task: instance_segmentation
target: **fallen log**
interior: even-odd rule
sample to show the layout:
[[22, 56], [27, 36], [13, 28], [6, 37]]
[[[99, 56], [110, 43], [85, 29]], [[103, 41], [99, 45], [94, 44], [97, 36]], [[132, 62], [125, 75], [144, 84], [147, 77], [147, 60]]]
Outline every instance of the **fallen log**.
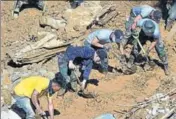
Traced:
[[7, 53], [12, 61], [17, 64], [25, 64], [36, 63], [41, 61], [45, 59], [45, 60], [50, 58], [54, 57], [57, 53], [65, 51], [68, 46], [72, 44], [73, 45], [77, 43], [82, 41], [85, 37], [84, 35], [83, 35], [78, 38], [78, 39], [70, 41], [59, 46], [53, 49], [49, 49], [43, 48], [38, 49], [23, 53], [22, 57], [17, 57], [12, 55], [14, 54]]
[[87, 29], [89, 29], [93, 27], [94, 25], [98, 25], [102, 26], [106, 24], [108, 22], [113, 18], [117, 16], [119, 13], [117, 11], [115, 6], [109, 6], [105, 8], [99, 13], [98, 13], [91, 23], [87, 26]]

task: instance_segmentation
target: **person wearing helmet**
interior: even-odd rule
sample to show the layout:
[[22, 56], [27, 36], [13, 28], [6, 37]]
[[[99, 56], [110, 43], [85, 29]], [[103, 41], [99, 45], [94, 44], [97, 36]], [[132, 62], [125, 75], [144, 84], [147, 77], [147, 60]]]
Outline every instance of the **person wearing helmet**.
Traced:
[[[153, 39], [151, 44], [149, 48], [147, 50], [146, 54], [148, 55], [153, 48], [155, 48], [158, 55], [163, 64], [165, 73], [167, 75], [169, 75], [168, 66], [168, 60], [167, 55], [165, 49], [165, 48], [161, 35], [159, 28], [159, 25], [154, 21], [150, 19], [146, 18], [144, 19], [143, 19], [137, 22], [137, 27], [141, 28], [141, 31], [144, 35]], [[133, 54], [135, 58], [137, 58], [139, 54], [139, 50], [140, 50], [137, 44], [137, 41], [134, 45], [134, 47], [132, 53]]]
[[93, 62], [97, 64], [103, 64], [103, 66], [107, 66], [109, 64], [105, 64], [108, 62], [105, 62], [107, 58], [107, 53], [105, 49], [99, 49], [95, 51], [93, 48], [86, 46], [69, 46], [64, 54], [60, 54], [58, 55], [58, 59], [59, 69], [61, 74], [64, 78], [68, 86], [70, 85], [73, 90], [76, 91], [77, 89], [77, 79], [74, 73], [74, 71], [76, 67], [75, 65], [79, 65], [81, 66], [81, 70], [83, 79], [81, 84], [82, 90], [84, 90], [87, 82], [88, 79], [89, 81], [89, 76], [91, 72], [93, 64]]
[[176, 0], [175, 0], [173, 4], [169, 10], [168, 14], [169, 16], [167, 19], [166, 30], [170, 31], [170, 29], [171, 29], [173, 24], [174, 24], [175, 19], [176, 21]]
[[122, 31], [118, 29], [114, 31], [109, 29], [100, 29], [98, 30], [97, 30], [89, 34], [87, 38], [85, 39], [84, 44], [85, 46], [89, 46], [95, 48], [95, 49], [99, 48], [103, 48], [109, 50], [109, 47], [106, 45], [105, 44], [111, 43], [115, 42], [114, 43], [120, 44], [120, 43], [123, 38], [123, 33]]
[[19, 12], [20, 12], [23, 6], [29, 4], [34, 6], [38, 8], [38, 9], [43, 11], [45, 6], [44, 7], [44, 3], [43, 0], [16, 0], [14, 5], [13, 16], [17, 18], [19, 16]]
[[139, 32], [140, 32], [136, 27], [138, 21], [145, 18], [149, 18], [157, 22], [158, 24], [161, 18], [162, 18], [162, 14], [161, 11], [154, 8], [148, 5], [143, 5], [141, 6], [137, 6], [132, 8], [131, 11], [130, 16], [126, 22], [125, 25], [126, 31], [124, 37], [124, 39], [122, 41], [122, 47], [120, 49], [121, 53], [124, 54], [123, 47], [127, 44], [129, 39], [132, 37], [134, 40], [138, 38], [139, 36]]

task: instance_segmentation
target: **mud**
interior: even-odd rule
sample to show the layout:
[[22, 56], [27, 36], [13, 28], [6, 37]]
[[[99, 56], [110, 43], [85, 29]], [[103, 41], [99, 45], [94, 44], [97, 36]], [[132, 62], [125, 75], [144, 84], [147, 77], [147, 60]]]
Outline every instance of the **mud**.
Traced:
[[[176, 60], [176, 35], [168, 39], [167, 37], [173, 34], [173, 33], [164, 30], [164, 24], [162, 21], [161, 26], [162, 37], [165, 43], [169, 59], [169, 67], [171, 72], [171, 76], [165, 76], [163, 71], [160, 66], [156, 66], [153, 71], [149, 71], [145, 72], [139, 68], [136, 74], [130, 75], [114, 75], [107, 78], [108, 80], [105, 79], [105, 75], [95, 70], [92, 71], [90, 78], [92, 82], [97, 82], [94, 84], [88, 84], [88, 90], [97, 93], [98, 97], [94, 99], [85, 99], [72, 92], [68, 92], [64, 97], [56, 97], [55, 95], [54, 102], [55, 108], [62, 114], [54, 116], [57, 119], [90, 119], [107, 112], [115, 114], [116, 117], [122, 118], [122, 114], [115, 112], [114, 110], [118, 111], [131, 109], [129, 108], [131, 107], [126, 105], [131, 105], [141, 101], [149, 97], [158, 92], [162, 92], [165, 93], [174, 88], [175, 88]], [[83, 12], [78, 10], [82, 8], [75, 9], [78, 12], [70, 11], [66, 11], [70, 13], [65, 14], [65, 10], [68, 10], [69, 6], [69, 3], [64, 1], [51, 1], [47, 2], [47, 11], [44, 13], [34, 8], [25, 9], [21, 12], [19, 17], [15, 20], [12, 16], [13, 2], [11, 1], [1, 1], [2, 9], [2, 13], [1, 17], [2, 21], [1, 44], [1, 73], [5, 69], [7, 70], [9, 75], [8, 77], [12, 80], [14, 80], [9, 77], [15, 72], [19, 72], [22, 74], [29, 72], [33, 74], [40, 71], [40, 70], [45, 69], [50, 72], [58, 72], [57, 60], [56, 56], [50, 59], [39, 63], [35, 63], [22, 66], [17, 66], [12, 63], [8, 63], [9, 59], [6, 53], [10, 53], [13, 54], [19, 51], [23, 48], [34, 43], [30, 40], [32, 36], [37, 36], [38, 32], [45, 31], [51, 31], [57, 34], [58, 39], [65, 41], [67, 41], [80, 35], [86, 29], [83, 27], [76, 27], [79, 19], [85, 18], [85, 20], [89, 19], [85, 17], [81, 17], [76, 18], [77, 23], [73, 27], [72, 20], [68, 18], [72, 12], [73, 18], [75, 14], [81, 13]], [[104, 1], [98, 4], [103, 6], [108, 5], [116, 5], [119, 11], [119, 15], [114, 18], [103, 27], [95, 26], [94, 29], [101, 28], [107, 28], [114, 29], [119, 28], [124, 30], [124, 23], [130, 11], [130, 8], [135, 5], [146, 4], [154, 5], [155, 1], [136, 1], [138, 2], [130, 1], [114, 1], [110, 2]], [[49, 27], [42, 28], [39, 24], [39, 20], [43, 15], [47, 15], [52, 17], [55, 19], [68, 19], [67, 29], [61, 28], [54, 30]], [[119, 65], [119, 62], [111, 52], [109, 53], [110, 65], [114, 67]], [[40, 101], [43, 109], [47, 111], [47, 101], [44, 96]], [[157, 60], [159, 60], [154, 49], [150, 54], [151, 57]], [[83, 26], [88, 24], [82, 23]], [[4, 81], [8, 84], [9, 82]], [[72, 29], [76, 28], [77, 30]], [[87, 12], [86, 10], [83, 11]]]

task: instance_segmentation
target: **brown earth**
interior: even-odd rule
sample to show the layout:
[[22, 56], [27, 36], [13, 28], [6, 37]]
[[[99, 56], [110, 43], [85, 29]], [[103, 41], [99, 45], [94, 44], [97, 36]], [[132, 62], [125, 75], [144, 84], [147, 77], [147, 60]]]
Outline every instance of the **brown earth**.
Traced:
[[[90, 119], [99, 115], [103, 113], [112, 113], [119, 117], [123, 116], [120, 114], [115, 112], [114, 110], [119, 111], [129, 109], [132, 105], [145, 99], [157, 92], [166, 92], [175, 87], [176, 81], [176, 60], [176, 50], [173, 49], [176, 48], [176, 36], [172, 39], [166, 39], [171, 33], [165, 31], [163, 23], [161, 23], [161, 28], [162, 36], [166, 45], [166, 47], [169, 59], [169, 67], [171, 72], [171, 76], [165, 76], [163, 70], [158, 66], [152, 71], [145, 72], [140, 70], [135, 74], [131, 75], [120, 75], [120, 76], [112, 74], [104, 80], [105, 76], [94, 69], [91, 74], [91, 79], [96, 79], [99, 81], [98, 86], [92, 85], [88, 85], [88, 89], [95, 92], [99, 95], [96, 99], [85, 99], [78, 96], [75, 93], [69, 92], [63, 97], [54, 98], [54, 104], [56, 109], [62, 113], [54, 118], [59, 119]], [[11, 74], [16, 71], [25, 71], [27, 72], [32, 70], [34, 72], [41, 68], [45, 68], [49, 71], [57, 72], [57, 62], [56, 57], [47, 62], [43, 64], [39, 63], [29, 65], [21, 67], [14, 68], [7, 65], [7, 61], [8, 59], [6, 55], [7, 51], [16, 52], [20, 48], [26, 46], [28, 42], [31, 35], [35, 35], [39, 31], [43, 30], [39, 25], [39, 19], [41, 15], [42, 17], [42, 12], [34, 8], [30, 9], [26, 9], [21, 12], [19, 17], [15, 20], [12, 16], [13, 2], [11, 1], [5, 1], [1, 2], [2, 7], [1, 16], [2, 23], [1, 24], [2, 27], [1, 32], [1, 44], [1, 73], [4, 68]], [[144, 4], [152, 4], [156, 3], [152, 1], [142, 2], [135, 2], [121, 1], [107, 2], [105, 1], [100, 3], [103, 5], [113, 3], [117, 5], [120, 15], [115, 18], [104, 26], [104, 28], [120, 28], [124, 30], [124, 23], [129, 13], [130, 8], [135, 5]], [[47, 4], [48, 11], [45, 14], [51, 15], [53, 17], [60, 18], [62, 13], [68, 7], [68, 3], [61, 1], [49, 1]], [[65, 34], [63, 29], [61, 29], [56, 32], [60, 38], [64, 38], [64, 35], [70, 35], [66, 33]], [[113, 66], [118, 65], [118, 62], [113, 56], [110, 60], [110, 65]], [[47, 110], [47, 103], [45, 98], [42, 98], [41, 101], [42, 107]], [[151, 54], [152, 58], [159, 59], [155, 54], [155, 50], [153, 50]]]

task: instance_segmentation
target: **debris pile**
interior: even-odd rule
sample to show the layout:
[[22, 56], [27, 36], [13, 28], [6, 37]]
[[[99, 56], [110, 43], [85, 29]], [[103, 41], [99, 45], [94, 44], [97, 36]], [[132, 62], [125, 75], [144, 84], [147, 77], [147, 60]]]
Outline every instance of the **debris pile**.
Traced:
[[134, 105], [129, 105], [133, 107], [130, 110], [130, 111], [124, 113], [125, 116], [121, 119], [125, 118], [132, 119], [138, 117], [145, 119], [175, 119], [176, 117], [176, 98], [173, 98], [173, 97], [176, 93], [176, 89], [174, 89], [172, 90], [166, 94], [160, 93], [158, 93], [154, 95], [142, 102], [138, 103]]
[[170, 99], [170, 97], [168, 96], [163, 96], [165, 95], [161, 93], [157, 93], [159, 94], [156, 94], [149, 99], [151, 100], [155, 100], [147, 107], [146, 111], [147, 111], [146, 119], [154, 119], [158, 118], [158, 117], [162, 119], [166, 119], [166, 118], [170, 117], [170, 119], [175, 119], [176, 117], [175, 113], [173, 116], [173, 114], [176, 108], [173, 106], [176, 105], [176, 100], [174, 99]]

